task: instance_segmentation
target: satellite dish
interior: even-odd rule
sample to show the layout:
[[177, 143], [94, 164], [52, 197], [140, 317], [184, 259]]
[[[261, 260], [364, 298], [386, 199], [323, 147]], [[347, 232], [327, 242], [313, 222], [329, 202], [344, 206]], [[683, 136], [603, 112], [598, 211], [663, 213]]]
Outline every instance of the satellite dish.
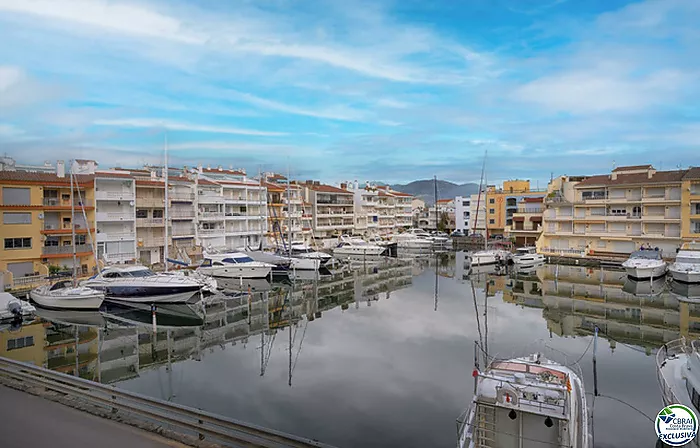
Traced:
[[132, 208], [135, 204], [133, 200], [131, 201], [130, 202], [130, 206], [132, 206]]

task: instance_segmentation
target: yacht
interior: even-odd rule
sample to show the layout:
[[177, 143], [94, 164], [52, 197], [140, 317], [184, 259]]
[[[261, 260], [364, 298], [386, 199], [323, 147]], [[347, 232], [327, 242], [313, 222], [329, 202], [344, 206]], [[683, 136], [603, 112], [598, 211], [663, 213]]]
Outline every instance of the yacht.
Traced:
[[344, 235], [340, 237], [340, 243], [333, 250], [334, 255], [359, 256], [376, 256], [381, 255], [386, 251], [385, 247], [379, 245], [369, 244], [360, 238]]
[[[700, 391], [700, 340], [689, 340], [683, 337], [666, 343], [656, 352], [656, 364], [657, 376], [664, 406], [679, 404], [686, 406], [698, 413], [698, 398]], [[690, 447], [700, 447], [700, 440], [696, 436], [693, 441], [683, 446]]]
[[291, 267], [292, 261], [290, 258], [283, 255], [264, 251], [261, 249], [253, 250], [255, 249], [248, 249], [243, 252], [255, 261], [274, 265], [272, 272], [273, 275], [287, 275]]
[[690, 283], [700, 283], [700, 243], [693, 242], [691, 243], [685, 243], [677, 254], [675, 261], [669, 268], [671, 275], [675, 281]]
[[106, 297], [110, 299], [133, 303], [178, 303], [187, 301], [202, 288], [201, 283], [182, 276], [163, 274], [157, 274], [144, 266], [136, 265], [127, 265], [123, 266], [114, 266], [104, 269], [100, 274], [82, 282], [80, 286], [86, 286], [104, 292]]
[[54, 283], [53, 285], [44, 285], [34, 289], [30, 292], [30, 296], [33, 301], [43, 308], [58, 309], [87, 310], [96, 310], [100, 308], [105, 297], [105, 292], [85, 286], [74, 286], [71, 278]]
[[590, 434], [584, 386], [579, 373], [572, 368], [547, 359], [538, 353], [527, 357], [492, 361], [483, 372], [476, 368], [473, 373], [475, 380], [475, 391], [471, 405], [459, 420], [459, 448], [496, 447], [557, 447], [588, 448], [592, 445]]
[[256, 261], [244, 253], [240, 252], [205, 255], [204, 259], [196, 271], [206, 275], [215, 277], [232, 278], [265, 278], [270, 276], [274, 264]]
[[546, 262], [543, 254], [538, 254], [535, 247], [523, 247], [516, 250], [512, 257], [513, 264], [520, 266], [532, 266]]
[[[332, 257], [328, 254], [321, 252], [317, 251], [303, 243], [297, 243], [293, 242], [291, 245], [291, 254], [292, 258], [302, 259], [319, 260], [319, 266], [324, 266], [332, 261]], [[304, 268], [297, 267], [297, 269], [302, 269]]]
[[442, 232], [435, 232], [432, 234], [424, 230], [417, 228], [410, 228], [405, 233], [421, 239], [428, 240], [431, 244], [431, 246], [436, 245], [440, 246], [445, 245], [449, 242], [449, 236]]
[[391, 236], [391, 241], [397, 243], [397, 247], [405, 249], [428, 249], [432, 248], [433, 244], [431, 240], [417, 236], [411, 233], [406, 232], [406, 233], [397, 234]]
[[169, 271], [162, 274], [168, 275], [172, 275], [177, 276], [184, 278], [188, 278], [191, 280], [199, 283], [203, 292], [214, 293], [218, 290], [218, 283], [216, 279], [210, 276], [208, 276], [191, 269], [179, 269], [177, 270]]
[[667, 266], [666, 262], [662, 258], [661, 251], [655, 250], [640, 250], [632, 253], [629, 259], [625, 261], [622, 265], [628, 276], [637, 279], [650, 279], [662, 277], [666, 274]]
[[481, 266], [482, 265], [497, 264], [501, 264], [506, 262], [511, 255], [508, 251], [500, 249], [489, 249], [475, 252], [470, 255], [471, 265]]

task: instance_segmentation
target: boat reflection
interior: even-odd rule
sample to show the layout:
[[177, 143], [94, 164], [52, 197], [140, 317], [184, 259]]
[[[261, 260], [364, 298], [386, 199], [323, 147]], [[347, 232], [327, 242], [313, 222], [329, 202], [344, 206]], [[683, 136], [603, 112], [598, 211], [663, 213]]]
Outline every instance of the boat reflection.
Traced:
[[[292, 284], [244, 281], [243, 288], [237, 280], [234, 285], [220, 285], [225, 289], [195, 303], [179, 304], [161, 304], [156, 307], [156, 324], [154, 328], [152, 311], [149, 304], [125, 306], [109, 302], [101, 312], [82, 312], [41, 310], [37, 318], [13, 332], [0, 331], [0, 355], [104, 383], [114, 383], [138, 376], [146, 370], [167, 366], [166, 372], [171, 372], [174, 364], [188, 359], [201, 360], [210, 352], [239, 344], [247, 345], [254, 336], [256, 349], [261, 351], [260, 369], [263, 376], [271, 355], [275, 341], [280, 344], [280, 332], [289, 333], [288, 350], [298, 351], [294, 358], [298, 360], [305, 327], [311, 322], [322, 317], [324, 312], [337, 308], [346, 309], [390, 298], [391, 293], [412, 285], [414, 263], [398, 260], [389, 260], [384, 263], [374, 263], [350, 268], [341, 268], [307, 280], [295, 280]], [[289, 369], [290, 382], [296, 361]], [[171, 389], [163, 398], [170, 399]]]

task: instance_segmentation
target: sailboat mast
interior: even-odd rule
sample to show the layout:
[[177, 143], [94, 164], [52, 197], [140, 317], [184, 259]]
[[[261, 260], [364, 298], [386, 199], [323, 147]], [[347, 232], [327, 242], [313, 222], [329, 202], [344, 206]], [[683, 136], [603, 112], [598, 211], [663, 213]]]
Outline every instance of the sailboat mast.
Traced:
[[[473, 233], [476, 233], [480, 206], [482, 190], [484, 187], [485, 168], [486, 162], [486, 156], [487, 152], [485, 152], [482, 168], [480, 180], [479, 189], [477, 197], [477, 202], [475, 219], [474, 220]], [[484, 216], [485, 221], [486, 223], [486, 216]], [[485, 194], [485, 189], [484, 192]]]
[[[76, 247], [75, 220], [74, 194], [73, 169], [73, 161], [71, 161], [69, 170], [70, 182], [70, 191], [71, 213], [71, 233], [72, 255], [73, 262], [72, 273], [72, 283], [74, 287], [77, 286], [76, 271], [77, 260]], [[89, 227], [88, 230], [89, 233]]]
[[287, 222], [288, 230], [288, 254], [291, 259], [292, 230], [291, 206], [290, 186], [289, 165], [287, 167], [287, 204], [288, 212], [287, 210], [288, 218]]
[[436, 224], [436, 232], [438, 229], [439, 220], [438, 203], [438, 198], [437, 183], [436, 176], [434, 176], [434, 198], [435, 204]]
[[168, 180], [169, 176], [168, 159], [168, 152], [167, 131], [166, 129], [164, 139], [164, 174], [165, 184], [164, 207], [165, 207], [164, 218], [164, 268], [165, 272], [168, 272], [169, 244], [169, 233], [168, 229], [169, 221], [169, 189]]

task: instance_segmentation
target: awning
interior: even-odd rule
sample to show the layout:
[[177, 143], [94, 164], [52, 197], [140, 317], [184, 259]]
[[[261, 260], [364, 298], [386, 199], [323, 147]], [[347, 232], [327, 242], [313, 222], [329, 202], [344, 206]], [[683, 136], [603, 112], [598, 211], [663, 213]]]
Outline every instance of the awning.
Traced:
[[530, 219], [531, 222], [542, 222], [543, 219], [542, 216], [532, 216]]
[[526, 217], [518, 216], [517, 217], [513, 217], [513, 221], [518, 222], [524, 222], [525, 218]]

